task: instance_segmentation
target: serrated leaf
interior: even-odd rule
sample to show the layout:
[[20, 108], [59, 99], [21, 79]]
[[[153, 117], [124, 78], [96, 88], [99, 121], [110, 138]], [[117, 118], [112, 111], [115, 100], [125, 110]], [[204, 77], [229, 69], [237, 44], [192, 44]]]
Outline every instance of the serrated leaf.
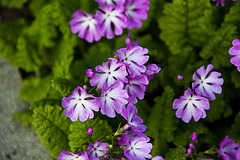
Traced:
[[240, 1], [236, 2], [233, 2], [233, 4], [231, 8], [230, 9], [229, 13], [226, 15], [224, 21], [225, 19], [225, 22], [231, 23], [237, 25], [239, 25], [240, 23], [240, 17], [239, 19], [240, 15], [240, 8], [239, 10], [240, 6]]
[[235, 142], [240, 143], [240, 135], [239, 137], [240, 133], [240, 126], [239, 128], [240, 124], [240, 112], [238, 112], [237, 116], [235, 118], [235, 122], [231, 127], [232, 131], [231, 129], [231, 134], [230, 134], [232, 138], [230, 139], [233, 139]]
[[175, 115], [175, 111], [172, 109], [172, 105], [174, 98], [175, 95], [173, 89], [170, 87], [168, 86], [164, 88], [164, 91], [162, 95], [157, 97], [154, 99], [155, 103], [154, 107], [151, 110], [147, 125], [148, 129], [146, 133], [150, 136], [155, 137], [159, 137], [162, 133], [169, 143], [170, 142], [173, 140], [173, 132], [176, 128], [177, 123], [177, 119]]
[[77, 121], [71, 124], [70, 129], [70, 133], [68, 137], [70, 141], [69, 144], [70, 148], [72, 152], [75, 152], [77, 148], [82, 147], [82, 144], [87, 143], [88, 143], [88, 139], [89, 137], [87, 133], [88, 128], [90, 128], [90, 126], [93, 130], [93, 133], [91, 137], [92, 141], [94, 141], [90, 143], [94, 143], [96, 140], [100, 140], [102, 138], [113, 134], [111, 127], [108, 125], [107, 121], [102, 120], [98, 118], [94, 118], [96, 119], [89, 119], [86, 121], [85, 122]]
[[163, 11], [164, 15], [159, 19], [159, 26], [162, 31], [160, 36], [166, 43], [170, 49], [173, 54], [177, 54], [181, 52], [184, 47], [189, 44], [193, 44], [199, 46], [204, 45], [208, 39], [210, 32], [206, 32], [205, 28], [200, 25], [205, 21], [206, 14], [205, 16], [206, 11], [211, 9], [211, 5], [209, 1], [203, 0], [194, 1], [192, 0], [173, 0], [173, 3], [166, 3]]
[[65, 97], [69, 95], [76, 87], [75, 83], [73, 81], [66, 79], [61, 78], [57, 78], [57, 79], [52, 80], [51, 84], [53, 88], [55, 88], [60, 93], [62, 97]]
[[31, 126], [32, 124], [33, 116], [32, 118], [33, 112], [34, 111], [32, 111], [28, 109], [17, 113], [15, 113], [11, 116], [17, 121], [21, 121], [22, 126]]
[[36, 132], [39, 136], [41, 143], [43, 143], [46, 149], [48, 149], [51, 155], [56, 158], [62, 150], [69, 150], [68, 141], [69, 127], [71, 123], [70, 119], [65, 116], [64, 112], [62, 107], [60, 106], [55, 105], [55, 106], [46, 105], [34, 109], [33, 112], [33, 124], [36, 128]]
[[27, 79], [23, 81], [23, 88], [21, 89], [19, 93], [21, 98], [29, 102], [30, 104], [34, 102], [42, 99], [46, 97], [47, 97], [47, 93], [49, 92], [51, 85], [51, 81], [52, 77], [50, 74], [49, 76], [42, 78], [43, 79], [32, 77]]
[[155, 103], [154, 107], [151, 110], [150, 115], [148, 120], [146, 134], [151, 137], [156, 139], [157, 142], [154, 141], [154, 144], [159, 143], [159, 148], [154, 147], [155, 152], [153, 153], [159, 153], [157, 154], [162, 155], [167, 151], [165, 147], [166, 147], [168, 142], [172, 142], [174, 139], [174, 132], [177, 128], [178, 119], [177, 119], [175, 115], [175, 111], [172, 109], [172, 105], [174, 98], [175, 95], [173, 89], [168, 86], [164, 88], [164, 91], [162, 95], [157, 97], [154, 99]]
[[170, 149], [170, 150], [167, 154], [165, 158], [165, 160], [184, 160], [186, 159], [185, 155], [186, 153], [186, 149], [182, 146], [181, 145], [179, 146], [178, 147], [174, 149]]
[[60, 106], [62, 101], [58, 99], [43, 99], [36, 101], [31, 105], [30, 110], [32, 110], [38, 107], [44, 106], [47, 105], [54, 106], [55, 105], [59, 105]]
[[229, 48], [232, 46], [231, 43], [233, 39], [235, 39], [237, 31], [237, 27], [231, 24], [226, 24], [226, 23], [221, 26], [221, 27], [209, 40], [209, 42], [205, 45], [200, 53], [200, 56], [205, 59], [207, 59], [211, 58], [211, 64], [213, 64], [215, 68], [218, 68], [222, 66], [231, 66], [231, 63], [229, 63], [230, 56], [228, 52]]

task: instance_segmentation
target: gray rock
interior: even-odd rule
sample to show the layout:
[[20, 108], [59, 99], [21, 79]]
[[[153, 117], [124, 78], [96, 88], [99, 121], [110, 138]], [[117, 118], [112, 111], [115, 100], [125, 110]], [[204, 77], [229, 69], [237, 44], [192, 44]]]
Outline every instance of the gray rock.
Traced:
[[47, 160], [51, 158], [51, 156], [49, 153], [39, 141], [38, 137], [30, 127], [22, 127], [20, 122], [14, 121], [11, 117], [12, 114], [26, 109], [30, 106], [25, 102], [20, 100], [18, 94], [21, 87], [21, 83], [20, 82], [21, 78], [19, 73], [17, 69], [13, 68], [11, 64], [6, 62], [4, 59], [0, 59], [0, 159], [3, 160]]

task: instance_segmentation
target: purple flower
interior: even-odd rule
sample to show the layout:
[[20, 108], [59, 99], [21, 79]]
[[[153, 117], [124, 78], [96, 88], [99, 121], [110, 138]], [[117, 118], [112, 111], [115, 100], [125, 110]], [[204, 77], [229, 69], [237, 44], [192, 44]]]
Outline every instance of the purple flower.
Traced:
[[237, 39], [236, 39], [232, 41], [233, 48], [232, 46], [229, 50], [229, 54], [235, 56], [231, 58], [230, 61], [232, 64], [236, 66], [238, 71], [240, 72], [240, 41]]
[[[63, 108], [66, 108], [65, 113], [65, 115], [71, 119], [73, 121], [77, 121], [77, 120], [79, 116], [80, 121], [84, 122], [85, 121], [89, 118], [92, 119], [94, 116], [94, 114], [92, 110], [97, 111], [99, 111], [99, 107], [97, 106], [95, 97], [89, 94], [82, 88], [78, 86], [69, 97], [69, 98], [64, 97], [62, 100], [62, 104]], [[79, 90], [79, 88], [81, 92], [79, 95]]]
[[137, 108], [130, 103], [127, 106], [127, 110], [125, 107], [122, 111], [121, 115], [127, 120], [127, 124], [130, 126], [133, 131], [139, 135], [146, 130], [146, 126], [142, 124], [143, 122], [143, 120], [139, 117], [137, 115]]
[[59, 155], [57, 159], [58, 160], [76, 160], [74, 159], [78, 160], [76, 159], [83, 160], [89, 160], [88, 156], [86, 152], [76, 153], [69, 152], [64, 150], [62, 150], [62, 151]]
[[97, 2], [101, 5], [115, 4], [118, 4], [123, 5], [125, 2], [125, 0], [94, 0]]
[[217, 1], [216, 6], [217, 6], [221, 3], [222, 6], [226, 5], [225, 4], [225, 0], [211, 0], [213, 1]]
[[142, 24], [141, 20], [146, 20], [148, 16], [147, 13], [147, 12], [149, 8], [149, 0], [126, 0], [125, 4], [124, 5], [126, 9], [125, 15], [126, 14], [128, 18], [128, 24], [127, 28], [130, 29], [135, 28], [139, 28], [143, 25]]
[[160, 72], [161, 68], [155, 64], [150, 64], [146, 66], [146, 72], [144, 73], [148, 78], [149, 81], [154, 78], [154, 74], [159, 73], [159, 70]]
[[139, 46], [136, 46], [129, 50], [126, 48], [122, 48], [116, 51], [118, 52], [114, 54], [120, 59], [120, 60], [127, 64], [128, 64], [127, 69], [130, 75], [134, 76], [138, 76], [145, 72], [146, 71], [146, 67], [143, 65], [148, 61], [149, 57], [150, 56], [144, 55], [148, 53], [148, 50]]
[[88, 151], [88, 155], [91, 160], [95, 159], [97, 159], [95, 158], [100, 159], [98, 158], [102, 156], [105, 155], [106, 152], [109, 152], [109, 148], [108, 148], [106, 143], [101, 143], [103, 142], [96, 141], [92, 146], [90, 143], [87, 149]]
[[191, 136], [192, 141], [195, 142], [197, 141], [197, 136], [196, 132], [193, 132]]
[[145, 158], [149, 158], [153, 157], [148, 153], [150, 153], [152, 148], [152, 144], [151, 143], [147, 143], [150, 139], [147, 137], [136, 137], [132, 139], [127, 144], [124, 150], [124, 157], [125, 155], [127, 159], [136, 160], [145, 160]]
[[164, 158], [160, 156], [156, 156], [151, 159], [153, 160], [164, 160]]
[[120, 114], [121, 113], [124, 106], [124, 105], [128, 103], [127, 98], [129, 97], [126, 90], [123, 90], [123, 83], [120, 81], [118, 81], [111, 86], [107, 88], [103, 87], [102, 91], [101, 96], [102, 97], [98, 98], [98, 106], [101, 107], [101, 112], [103, 115], [107, 115], [109, 117], [113, 118], [116, 116], [115, 111]]
[[141, 75], [139, 76], [130, 76], [126, 77], [128, 78], [128, 83], [126, 83], [124, 89], [128, 91], [128, 95], [129, 95], [128, 101], [129, 103], [133, 103], [133, 104], [137, 103], [137, 98], [141, 100], [144, 98], [144, 93], [146, 89], [146, 87], [149, 83], [149, 82], [146, 76], [145, 75]]
[[[212, 64], [209, 64], [205, 71], [205, 67], [203, 66], [197, 70], [197, 72], [200, 77], [200, 79], [197, 75], [195, 71], [192, 78], [196, 81], [192, 83], [192, 89], [194, 89], [197, 95], [206, 97], [207, 98], [210, 100], [212, 100], [216, 99], [214, 93], [219, 94], [223, 93], [222, 92], [222, 88], [221, 85], [222, 85], [224, 81], [223, 78], [219, 78], [221, 75], [221, 73], [217, 72], [216, 71], [210, 73], [210, 72], [213, 68], [214, 68]], [[211, 74], [209, 76], [209, 73]]]
[[201, 118], [205, 118], [206, 117], [206, 113], [205, 110], [207, 110], [211, 107], [210, 106], [208, 99], [205, 98], [194, 94], [191, 91], [191, 89], [189, 89], [185, 91], [184, 96], [181, 96], [180, 99], [175, 99], [173, 103], [173, 109], [177, 109], [176, 115], [177, 117], [182, 119], [185, 123], [189, 123], [189, 121], [191, 120], [192, 116], [196, 122]]
[[[102, 36], [105, 36], [105, 34], [107, 38], [110, 39], [114, 37], [114, 34], [119, 35], [121, 35], [123, 31], [123, 29], [127, 27], [128, 21], [127, 16], [124, 14], [125, 10], [124, 6], [120, 5], [114, 5], [111, 4], [107, 5], [99, 7], [101, 11], [96, 11], [96, 21], [97, 19], [100, 30]], [[114, 32], [111, 26], [113, 25], [114, 27]]]
[[238, 149], [240, 145], [232, 140], [228, 138], [230, 137], [228, 136], [227, 136], [221, 141], [220, 145], [220, 149], [218, 155], [218, 157], [222, 158], [224, 160], [234, 160], [236, 159], [237, 149]]
[[70, 22], [71, 29], [74, 34], [78, 32], [79, 32], [78, 36], [85, 39], [89, 42], [98, 41], [101, 39], [101, 34], [100, 36], [99, 30], [97, 25], [97, 21], [95, 20], [94, 15], [91, 14], [81, 10], [77, 10], [72, 16], [73, 18]]
[[239, 147], [236, 154], [236, 159], [239, 160], [240, 160], [240, 147]]
[[128, 74], [126, 70], [126, 64], [122, 62], [118, 62], [118, 60], [114, 58], [109, 58], [109, 61], [95, 67], [96, 72], [100, 72], [99, 73], [95, 73], [90, 81], [91, 86], [93, 86], [97, 85], [97, 89], [102, 89], [102, 88], [105, 84], [108, 87], [115, 83], [116, 81], [120, 81], [124, 83], [128, 82], [128, 80], [126, 77]]

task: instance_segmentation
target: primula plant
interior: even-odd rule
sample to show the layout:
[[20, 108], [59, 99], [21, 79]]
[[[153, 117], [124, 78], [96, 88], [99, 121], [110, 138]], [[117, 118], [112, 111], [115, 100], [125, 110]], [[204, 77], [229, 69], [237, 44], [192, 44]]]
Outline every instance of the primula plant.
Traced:
[[240, 1], [234, 0], [86, 0], [54, 0], [50, 1], [42, 0], [2, 0], [0, 10], [0, 57], [13, 64], [21, 74], [22, 88], [19, 93], [20, 98], [29, 103], [29, 109], [14, 114], [13, 118], [22, 122], [23, 126], [31, 126], [54, 160], [70, 160], [74, 159], [93, 160], [145, 160], [149, 159], [156, 160], [240, 160], [240, 110], [239, 106], [240, 90]]

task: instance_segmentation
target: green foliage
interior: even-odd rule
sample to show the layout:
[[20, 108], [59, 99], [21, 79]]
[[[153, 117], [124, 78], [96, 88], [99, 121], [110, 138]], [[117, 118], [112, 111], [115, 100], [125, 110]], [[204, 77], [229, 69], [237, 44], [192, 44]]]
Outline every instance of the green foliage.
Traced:
[[51, 84], [53, 88], [55, 88], [60, 93], [62, 97], [65, 97], [72, 93], [73, 91], [76, 87], [77, 86], [73, 84], [76, 84], [72, 81], [67, 79], [59, 78], [58, 78], [53, 80], [52, 80]]
[[113, 133], [111, 128], [108, 124], [107, 121], [102, 120], [99, 118], [96, 118], [92, 119], [88, 119], [87, 121], [83, 122], [79, 121], [79, 120], [75, 122], [70, 125], [70, 133], [68, 137], [69, 139], [69, 145], [72, 152], [74, 152], [79, 148], [83, 147], [83, 145], [88, 145], [89, 141], [89, 136], [87, 133], [88, 128], [92, 128], [93, 129], [93, 133], [91, 137], [92, 141], [91, 143], [93, 143], [97, 140], [99, 141], [100, 139], [105, 137], [107, 136], [111, 136], [112, 132]]
[[239, 7], [240, 9], [240, 2], [238, 1], [239, 2], [234, 2], [233, 6], [231, 7], [230, 11], [225, 17], [225, 22], [231, 23], [237, 25], [239, 25], [240, 21], [239, 16], [240, 16], [240, 12]]
[[217, 67], [217, 69], [222, 66], [228, 67], [231, 66], [231, 63], [229, 63], [230, 56], [228, 53], [228, 51], [231, 46], [231, 44], [232, 40], [236, 38], [236, 26], [235, 26], [231, 24], [226, 24], [224, 23], [219, 30], [216, 31], [214, 35], [210, 38], [208, 44], [204, 46], [201, 52], [200, 51], [200, 56], [205, 59], [213, 58], [211, 60], [211, 64], [213, 64], [216, 69]]
[[29, 1], [27, 0], [1, 0], [0, 3], [1, 5], [6, 6], [10, 8], [21, 8], [25, 2]]
[[238, 71], [237, 70], [236, 68], [232, 73], [231, 76], [231, 80], [234, 84], [236, 88], [240, 88], [240, 75]]
[[23, 87], [20, 91], [20, 97], [30, 103], [32, 103], [41, 99], [46, 98], [51, 86], [51, 82], [52, 76], [48, 76], [44, 78], [41, 78], [43, 79], [31, 77], [24, 81], [23, 82]]
[[[165, 150], [166, 144], [161, 143], [166, 142], [164, 143], [171, 142], [174, 140], [174, 131], [175, 131], [177, 127], [178, 121], [175, 115], [175, 111], [172, 109], [172, 105], [175, 95], [173, 89], [168, 86], [164, 88], [164, 91], [162, 95], [155, 98], [155, 104], [151, 111], [148, 121], [146, 134], [154, 138], [159, 138], [161, 138], [161, 140], [159, 139], [159, 143], [162, 145], [158, 145], [160, 148], [155, 149], [156, 151], [157, 149], [161, 156]], [[162, 142], [161, 142], [162, 139], [164, 141]], [[156, 147], [158, 147], [157, 146], [153, 146]]]
[[174, 149], [170, 149], [169, 154], [168, 152], [165, 158], [165, 160], [184, 160], [186, 159], [185, 155], [186, 153], [186, 149], [182, 146], [181, 145], [179, 146], [178, 147]]
[[68, 141], [69, 143], [68, 137], [67, 137], [69, 133], [69, 127], [71, 123], [71, 122], [65, 115], [61, 106], [56, 105], [54, 106], [46, 105], [44, 106], [40, 106], [34, 109], [33, 112], [33, 124], [36, 129], [36, 131], [35, 131], [39, 136], [41, 142], [44, 143], [45, 148], [48, 149], [51, 155], [56, 158], [62, 150], [69, 150]]
[[183, 48], [193, 43], [195, 45], [200, 46], [204, 45], [208, 38], [211, 34], [211, 32], [205, 32], [205, 29], [201, 25], [205, 19], [205, 12], [211, 9], [210, 2], [205, 0], [194, 1], [190, 0], [174, 0], [173, 3], [166, 3], [163, 11], [164, 15], [159, 19], [159, 26], [162, 31], [160, 36], [166, 43], [170, 49], [173, 54], [177, 54], [181, 53]]
[[15, 113], [11, 116], [17, 121], [19, 121], [20, 119], [22, 126], [31, 126], [32, 124], [33, 116], [32, 118], [33, 113], [34, 112], [28, 109], [22, 111], [21, 112]]
[[229, 137], [235, 141], [235, 142], [240, 143], [240, 127], [239, 129], [240, 123], [240, 112], [238, 112], [237, 116], [235, 118], [235, 123], [231, 126], [231, 130], [232, 129], [230, 133], [231, 137]]

